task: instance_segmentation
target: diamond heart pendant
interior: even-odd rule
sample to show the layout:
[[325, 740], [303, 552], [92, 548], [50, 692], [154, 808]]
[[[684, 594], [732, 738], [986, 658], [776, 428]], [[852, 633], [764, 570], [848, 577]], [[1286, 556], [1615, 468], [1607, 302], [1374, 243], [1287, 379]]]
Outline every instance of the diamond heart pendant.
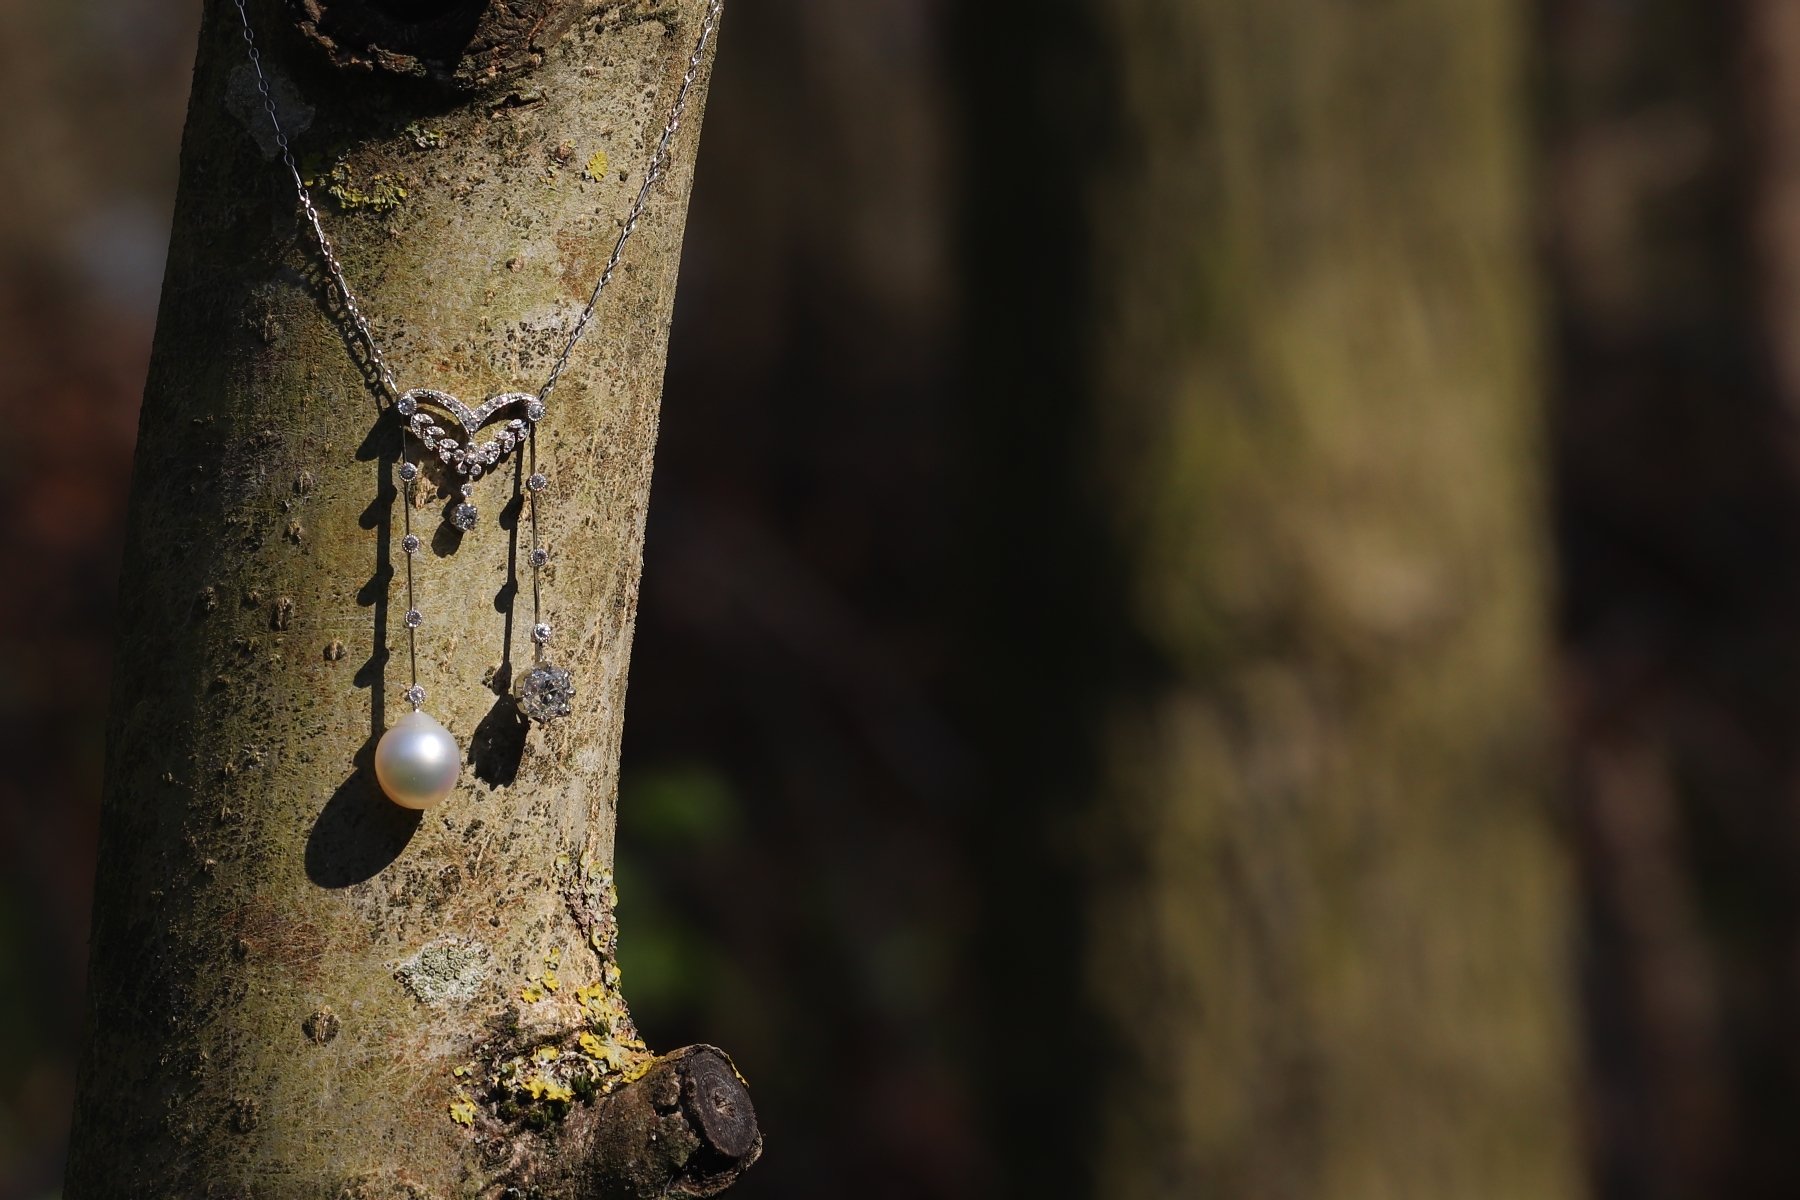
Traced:
[[[452, 395], [435, 389], [414, 388], [401, 395], [395, 405], [410, 432], [443, 462], [473, 482], [526, 442], [530, 425], [542, 419], [547, 409], [537, 395], [517, 392], [494, 395], [472, 409]], [[516, 406], [523, 414], [512, 418], [488, 442], [477, 444], [476, 435], [497, 415]], [[446, 418], [457, 425], [463, 439], [454, 438], [440, 421]]]

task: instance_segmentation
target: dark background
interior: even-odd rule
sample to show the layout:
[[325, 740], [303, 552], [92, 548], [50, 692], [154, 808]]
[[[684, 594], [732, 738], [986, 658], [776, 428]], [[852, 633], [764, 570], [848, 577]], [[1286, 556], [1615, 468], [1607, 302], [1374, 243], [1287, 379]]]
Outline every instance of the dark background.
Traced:
[[[1052, 1097], [992, 1052], [997, 1032], [1054, 1039], [1081, 1017], [1062, 772], [1081, 741], [1083, 656], [1104, 652], [1092, 583], [1061, 571], [1088, 535], [1055, 464], [1076, 396], [1054, 384], [1067, 355], [1055, 300], [1093, 215], [1051, 200], [1017, 210], [1005, 264], [991, 253], [994, 187], [1053, 197], [1071, 182], [1088, 136], [1080, 4], [954, 6], [946, 0], [750, 0], [730, 7], [709, 112], [676, 316], [624, 751], [619, 869], [627, 993], [653, 1047], [707, 1041], [730, 1047], [751, 1081], [772, 1151], [737, 1194], [801, 1198], [1089, 1194], [1072, 1134], [1089, 1118], [1078, 1088]], [[1781, 346], [1791, 306], [1764, 265], [1780, 207], [1781, 65], [1796, 40], [1774, 5], [1547, 0], [1528, 9], [1551, 519], [1544, 536], [1556, 553], [1564, 794], [1551, 801], [1580, 868], [1583, 933], [1576, 955], [1587, 1039], [1583, 1105], [1596, 1194], [1621, 1197], [1793, 1195], [1800, 1130], [1800, 842], [1793, 817], [1800, 710], [1800, 473]], [[14, 581], [0, 592], [6, 770], [0, 774], [0, 1200], [55, 1195], [73, 1091], [115, 579], [134, 428], [166, 243], [198, 4], [151, 0], [13, 1], [0, 8], [0, 345], [7, 424], [0, 450], [0, 544]], [[1047, 316], [1027, 392], [1002, 411], [980, 403], [972, 341], [1024, 312]], [[1025, 730], [997, 708], [998, 678], [1049, 696]], [[1068, 651], [1034, 659], [1021, 627]]]

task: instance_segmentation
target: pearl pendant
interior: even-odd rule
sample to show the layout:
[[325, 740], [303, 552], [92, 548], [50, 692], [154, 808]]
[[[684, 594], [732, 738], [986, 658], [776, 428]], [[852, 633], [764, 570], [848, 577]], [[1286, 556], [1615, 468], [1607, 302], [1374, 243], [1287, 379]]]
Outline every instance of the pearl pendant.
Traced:
[[380, 739], [374, 755], [375, 773], [382, 789], [393, 802], [402, 807], [417, 810], [430, 809], [445, 799], [455, 787], [460, 770], [460, 751], [454, 738], [444, 726], [424, 712], [415, 710], [400, 718]]

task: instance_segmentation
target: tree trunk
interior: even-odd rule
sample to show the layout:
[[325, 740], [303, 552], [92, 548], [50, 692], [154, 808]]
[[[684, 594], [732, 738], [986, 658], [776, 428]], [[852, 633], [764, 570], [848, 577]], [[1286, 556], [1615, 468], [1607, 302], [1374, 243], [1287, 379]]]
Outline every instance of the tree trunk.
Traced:
[[1564, 860], [1547, 827], [1545, 582], [1532, 340], [1520, 9], [1503, 1], [1392, 0], [1353, 6], [1294, 0], [1180, 6], [1117, 0], [1099, 7], [1115, 54], [1116, 140], [1090, 196], [1097, 225], [1094, 457], [1119, 566], [1122, 614], [1138, 652], [1110, 681], [1100, 761], [1089, 967], [1102, 1025], [1117, 1040], [1097, 1135], [1101, 1193], [1117, 1200], [1183, 1195], [1276, 1198], [1570, 1197], [1576, 1189], [1566, 962], [1570, 917]]
[[1608, 1200], [1789, 1197], [1800, 1193], [1800, 1162], [1792, 1151], [1800, 1094], [1800, 1046], [1793, 1015], [1800, 1006], [1800, 835], [1794, 800], [1800, 781], [1800, 459], [1795, 456], [1795, 415], [1800, 412], [1800, 9], [1779, 0], [1700, 6], [1657, 0], [1628, 13], [1606, 0], [1559, 0], [1545, 9], [1551, 58], [1550, 229], [1557, 315], [1558, 510], [1566, 584], [1562, 631], [1571, 706], [1571, 778], [1588, 909], [1590, 1057], [1598, 1194]]
[[[519, 605], [519, 475], [513, 465], [476, 485], [483, 523], [464, 536], [438, 521], [453, 488], [439, 475], [417, 492], [419, 667], [428, 705], [468, 749], [462, 786], [423, 818], [380, 797], [369, 760], [406, 687], [395, 419], [376, 406], [273, 148], [231, 0], [212, 0], [201, 35], [167, 275], [142, 418], [124, 572], [92, 945], [92, 1019], [68, 1174], [67, 1196], [443, 1197], [708, 1194], [731, 1181], [761, 1148], [747, 1094], [721, 1053], [699, 1046], [657, 1059], [642, 1047], [619, 992], [611, 873], [616, 764], [661, 378], [705, 77], [691, 100], [672, 164], [539, 432], [555, 653], [579, 680], [576, 713], [558, 725], [527, 727], [504, 692], [513, 664], [529, 661], [529, 607]], [[600, 270], [675, 94], [705, 5], [559, 1], [509, 5], [306, 0], [296, 20], [272, 2], [251, 5], [275, 95], [347, 272], [404, 387], [429, 385], [466, 398], [537, 388]]]

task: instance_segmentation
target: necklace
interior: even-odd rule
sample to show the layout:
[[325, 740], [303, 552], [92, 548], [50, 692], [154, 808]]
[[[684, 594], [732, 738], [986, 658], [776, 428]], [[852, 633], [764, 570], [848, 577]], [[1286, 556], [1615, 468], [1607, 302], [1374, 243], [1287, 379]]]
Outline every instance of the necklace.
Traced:
[[[513, 689], [520, 712], [542, 724], [570, 714], [576, 687], [569, 671], [548, 658], [554, 630], [542, 619], [543, 573], [551, 554], [539, 537], [540, 506], [550, 481], [538, 467], [536, 429], [549, 413], [549, 398], [585, 332], [656, 187], [667, 170], [670, 151], [724, 1], [710, 0], [668, 117], [607, 260], [544, 383], [534, 392], [504, 392], [471, 408], [445, 391], [424, 386], [401, 390], [345, 276], [280, 122], [244, 0], [235, 0], [246, 49], [281, 158], [344, 309], [372, 367], [379, 401], [389, 402], [401, 421], [397, 474], [401, 484], [407, 609], [402, 620], [407, 635], [410, 684], [404, 695], [411, 709], [379, 739], [374, 757], [375, 773], [385, 795], [402, 807], [427, 810], [452, 792], [460, 772], [460, 751], [449, 730], [422, 709], [427, 695], [418, 678], [417, 632], [425, 622], [414, 595], [413, 564], [424, 545], [412, 528], [413, 495], [424, 479], [423, 458], [414, 460], [413, 441], [459, 478], [458, 499], [448, 512], [447, 521], [463, 533], [474, 529], [480, 518], [473, 500], [476, 483], [511, 455], [521, 455], [529, 544], [528, 562], [532, 571], [532, 665], [520, 675]], [[488, 441], [477, 443], [482, 430], [504, 415], [507, 421]]]

